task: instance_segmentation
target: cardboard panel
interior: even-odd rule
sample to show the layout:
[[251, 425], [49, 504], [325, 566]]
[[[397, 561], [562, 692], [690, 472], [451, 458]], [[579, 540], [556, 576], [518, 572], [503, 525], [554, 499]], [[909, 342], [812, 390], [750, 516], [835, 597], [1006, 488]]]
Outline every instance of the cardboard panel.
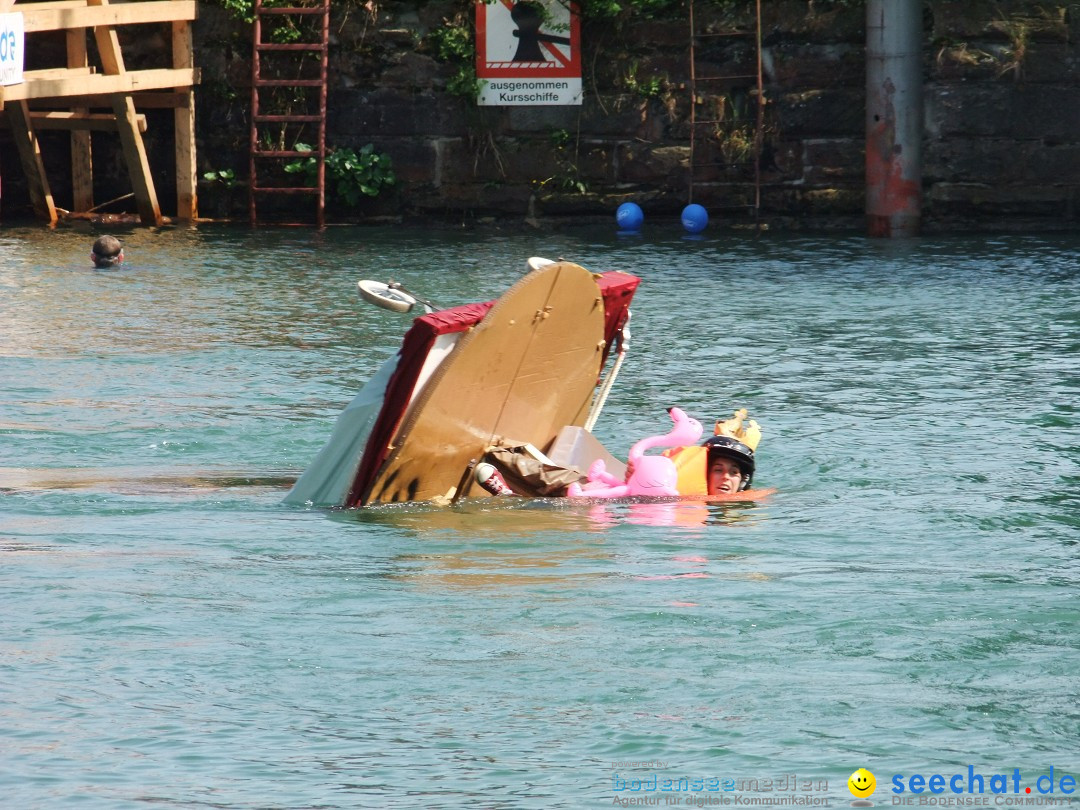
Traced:
[[477, 327], [465, 335], [414, 402], [393, 442], [394, 447], [363, 499], [364, 504], [425, 500], [451, 493], [471, 459], [479, 459], [484, 449], [498, 437], [539, 447], [547, 446], [564, 425], [583, 425], [599, 375], [604, 346], [604, 308], [602, 295], [592, 274], [576, 264], [562, 261], [529, 273], [501, 297]]

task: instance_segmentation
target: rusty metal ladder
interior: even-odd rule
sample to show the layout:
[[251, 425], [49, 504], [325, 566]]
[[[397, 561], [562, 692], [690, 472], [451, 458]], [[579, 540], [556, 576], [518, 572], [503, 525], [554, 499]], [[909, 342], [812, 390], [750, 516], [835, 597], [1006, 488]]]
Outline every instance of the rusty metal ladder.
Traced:
[[[755, 25], [751, 31], [736, 30], [717, 32], [703, 32], [696, 29], [694, 0], [689, 0], [689, 90], [690, 94], [689, 115], [689, 129], [690, 153], [688, 187], [688, 203], [694, 202], [695, 180], [695, 169], [725, 165], [720, 163], [702, 161], [699, 127], [718, 128], [729, 122], [722, 119], [699, 120], [697, 112], [702, 102], [699, 96], [699, 85], [714, 82], [722, 86], [748, 86], [753, 87], [756, 111], [754, 126], [753, 154], [754, 176], [754, 201], [752, 207], [756, 223], [760, 214], [761, 188], [761, 159], [764, 122], [764, 88], [762, 64], [762, 45], [761, 0], [755, 0]], [[747, 73], [703, 76], [697, 76], [697, 44], [699, 40], [731, 37], [750, 37], [753, 41], [756, 60], [756, 71]]]
[[[294, 0], [287, 6], [268, 6], [261, 0], [255, 0], [254, 7], [249, 166], [249, 217], [252, 225], [258, 224], [257, 199], [265, 195], [314, 195], [316, 200], [316, 224], [321, 229], [325, 223], [325, 182], [327, 87], [330, 0]], [[285, 160], [316, 158], [316, 184], [312, 186], [289, 184], [283, 179]], [[267, 17], [290, 21], [303, 34], [307, 33], [310, 37], [307, 41], [264, 42], [264, 21]], [[313, 123], [317, 126], [316, 142], [309, 151], [294, 148], [304, 128]], [[261, 137], [267, 125], [278, 126], [277, 144], [267, 144]], [[317, 56], [318, 77], [306, 75], [311, 67], [305, 57], [309, 54]], [[281, 89], [296, 91], [284, 105], [278, 96]], [[293, 104], [303, 105], [303, 112], [295, 112]], [[302, 25], [304, 19], [313, 20], [314, 24]], [[292, 69], [295, 75], [284, 75]], [[261, 177], [268, 185], [260, 185]]]

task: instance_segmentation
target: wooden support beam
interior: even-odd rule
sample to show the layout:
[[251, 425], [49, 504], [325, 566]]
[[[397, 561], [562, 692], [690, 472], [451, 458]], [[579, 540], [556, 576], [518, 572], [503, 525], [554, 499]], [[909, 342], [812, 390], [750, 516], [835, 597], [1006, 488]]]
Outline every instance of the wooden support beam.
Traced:
[[[175, 162], [177, 197], [177, 219], [191, 221], [197, 217], [197, 182], [194, 92], [189, 88], [187, 104], [174, 110]], [[172, 41], [173, 67], [177, 69], [194, 69], [193, 41], [191, 24], [186, 21], [172, 22]]]
[[68, 98], [74, 96], [88, 96], [99, 94], [130, 93], [145, 90], [158, 90], [188, 87], [198, 83], [197, 71], [193, 69], [152, 69], [127, 72], [117, 75], [103, 75], [99, 74], [79, 75], [69, 78], [61, 77], [59, 73], [68, 74], [68, 71], [24, 71], [24, 84], [7, 86], [6, 101], [27, 100], [42, 98]]
[[[201, 79], [193, 59], [191, 23], [198, 15], [198, 0], [143, 0], [113, 3], [108, 0], [49, 0], [19, 4], [25, 33], [64, 31], [67, 49], [67, 67], [24, 71], [22, 84], [0, 88], [0, 124], [11, 127], [27, 177], [35, 210], [51, 222], [56, 222], [56, 210], [46, 178], [35, 130], [58, 129], [70, 131], [74, 209], [92, 210], [93, 173], [90, 130], [118, 131], [140, 217], [145, 224], [160, 225], [163, 221], [142, 137], [147, 127], [146, 116], [136, 112], [136, 108], [166, 108], [174, 110], [178, 218], [193, 219], [197, 216], [194, 106], [193, 86]], [[171, 24], [172, 28], [172, 67], [163, 69], [127, 71], [114, 25]], [[86, 29], [92, 29], [101, 61], [100, 72], [87, 62]], [[15, 0], [0, 0], [0, 12], [10, 7]], [[111, 110], [112, 116], [91, 112], [93, 108]]]
[[[142, 224], [160, 226], [163, 221], [143, 141], [137, 126], [134, 103], [130, 94], [117, 93], [113, 98], [113, 109], [116, 116], [121, 142]], [[109, 76], [124, 76], [126, 71], [116, 32], [111, 26], [96, 26], [93, 31], [104, 71]], [[86, 0], [89, 6], [108, 6], [108, 0]]]
[[[70, 136], [70, 150], [71, 154], [73, 211], [79, 212], [88, 211], [94, 207], [93, 198], [93, 179], [91, 141], [90, 130], [72, 129]], [[67, 63], [68, 69], [88, 68], [86, 33], [84, 29], [70, 29], [65, 32]], [[90, 115], [87, 107], [75, 107], [71, 113], [73, 120], [76, 115], [81, 117]], [[31, 117], [36, 127], [42, 127], [41, 114], [31, 113]], [[45, 113], [45, 120], [48, 120], [49, 113]]]
[[127, 95], [117, 95], [114, 106], [122, 148], [128, 168], [142, 224], [160, 226], [163, 221], [143, 141], [137, 126], [135, 109], [131, 97]]
[[25, 101], [5, 102], [4, 107], [27, 179], [31, 202], [36, 214], [43, 219], [47, 220], [50, 226], [55, 225], [58, 219], [55, 205], [45, 172], [38, 140], [33, 129], [28, 108]]
[[111, 5], [91, 5], [85, 0], [75, 0], [71, 2], [20, 3], [18, 9], [23, 15], [24, 33], [106, 26], [171, 22], [178, 20], [193, 20], [197, 18], [197, 3], [193, 0], [149, 0]]
[[[191, 100], [191, 92], [167, 92], [146, 91], [131, 94], [137, 109], [170, 109], [187, 107]], [[88, 95], [78, 97], [79, 104], [83, 104], [92, 109], [111, 109], [111, 95]], [[29, 100], [30, 110], [48, 110], [66, 106], [62, 97], [43, 97]]]
[[[30, 110], [30, 117], [35, 131], [67, 131], [85, 134], [92, 131], [117, 132], [119, 127], [114, 113], [94, 113], [74, 111], [44, 111]], [[137, 113], [136, 121], [141, 134], [147, 131], [146, 115]], [[10, 123], [6, 114], [0, 110], [0, 126], [6, 126]]]
[[[58, 10], [67, 9], [84, 8], [86, 5], [85, 0], [49, 0], [49, 2], [35, 3], [35, 6], [39, 6], [43, 9]], [[0, 0], [0, 7], [5, 2], [9, 3], [9, 8], [16, 0]]]
[[[0, 108], [2, 108], [4, 101], [4, 97], [5, 89], [3, 85], [0, 85]], [[0, 0], [0, 5], [1, 7], [5, 0]], [[0, 187], [2, 187], [2, 177], [0, 177]], [[2, 191], [0, 191], [0, 196], [2, 196]], [[0, 171], [0, 175], [2, 175], [2, 171]], [[2, 220], [1, 216], [0, 220]]]
[[[108, 75], [118, 75], [126, 72], [122, 53], [120, 49], [118, 37], [114, 28], [109, 24], [101, 24], [94, 26], [93, 31], [101, 60], [104, 73]], [[88, 7], [108, 7], [109, 0], [87, 0]]]
[[[24, 82], [49, 81], [66, 78], [77, 79], [97, 73], [96, 67], [85, 65], [80, 67], [60, 68], [47, 68], [23, 71]], [[18, 88], [21, 85], [13, 85]]]

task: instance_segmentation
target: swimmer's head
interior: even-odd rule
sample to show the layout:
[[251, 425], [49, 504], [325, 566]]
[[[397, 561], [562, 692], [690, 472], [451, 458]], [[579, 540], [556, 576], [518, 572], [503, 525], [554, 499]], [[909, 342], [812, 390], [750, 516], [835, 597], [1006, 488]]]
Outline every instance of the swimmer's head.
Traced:
[[711, 475], [715, 462], [725, 462], [717, 466], [725, 466], [728, 462], [733, 463], [741, 478], [737, 491], [741, 491], [748, 488], [752, 480], [755, 469], [755, 463], [754, 452], [749, 446], [738, 440], [727, 436], [718, 435], [708, 438], [702, 445], [708, 448], [707, 474]]
[[123, 262], [123, 247], [119, 240], [112, 236], [106, 235], [98, 238], [93, 244], [91, 252], [91, 258], [95, 266], [99, 268], [112, 267]]

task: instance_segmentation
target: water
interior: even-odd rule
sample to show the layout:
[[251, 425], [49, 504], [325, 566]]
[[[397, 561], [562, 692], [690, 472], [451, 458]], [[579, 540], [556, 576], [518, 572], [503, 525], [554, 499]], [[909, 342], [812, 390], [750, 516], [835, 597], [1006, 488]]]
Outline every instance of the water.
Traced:
[[[370, 229], [139, 231], [125, 235], [127, 263], [119, 272], [89, 269], [90, 233], [9, 228], [0, 232], [0, 775], [4, 806], [114, 808], [579, 808], [662, 794], [619, 789], [619, 779], [827, 779], [817, 796], [846, 807], [848, 774], [862, 765], [877, 774], [877, 804], [890, 803], [891, 775], [977, 773], [1077, 775], [1078, 681], [1080, 290], [1076, 236], [1015, 236], [872, 242], [859, 237], [719, 234], [688, 240], [654, 222], [639, 239], [600, 230], [484, 234]], [[392, 277], [446, 305], [495, 297], [519, 276], [529, 255], [572, 258], [593, 269], [630, 269], [645, 279], [633, 306], [633, 348], [596, 433], [619, 456], [635, 438], [667, 429], [663, 408], [676, 403], [705, 422], [745, 405], [764, 427], [756, 484], [780, 490], [765, 503], [723, 506], [528, 502], [441, 509], [415, 505], [342, 512], [283, 507], [281, 497], [327, 438], [338, 411], [397, 344], [402, 318], [358, 302], [356, 279]], [[776, 794], [679, 792], [678, 800]]]

